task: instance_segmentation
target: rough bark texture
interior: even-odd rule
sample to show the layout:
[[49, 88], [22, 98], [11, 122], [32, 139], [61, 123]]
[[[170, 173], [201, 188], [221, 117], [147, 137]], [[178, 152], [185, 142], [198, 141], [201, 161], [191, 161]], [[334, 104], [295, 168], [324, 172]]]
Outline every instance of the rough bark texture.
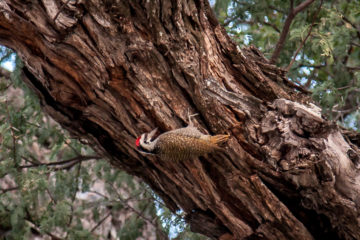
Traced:
[[[41, 0], [26, 1], [14, 0], [1, 0], [0, 5], [0, 43], [15, 49], [25, 62], [24, 79], [37, 93], [45, 110], [75, 136], [88, 142], [100, 152], [108, 156], [112, 164], [145, 180], [163, 199], [170, 210], [183, 209], [192, 230], [216, 239], [340, 239], [360, 239], [359, 223], [360, 189], [357, 166], [359, 155], [357, 135], [344, 138], [339, 128], [322, 117], [318, 108], [310, 103], [284, 76], [285, 72], [269, 63], [255, 47], [240, 49], [232, 42], [215, 18], [208, 3], [203, 0], [116, 1], [98, 0], [77, 1]], [[187, 111], [200, 114], [195, 123], [203, 132], [232, 135], [225, 152], [177, 163], [163, 161], [155, 157], [143, 156], [134, 149], [135, 137], [158, 126], [161, 132], [187, 125]]]

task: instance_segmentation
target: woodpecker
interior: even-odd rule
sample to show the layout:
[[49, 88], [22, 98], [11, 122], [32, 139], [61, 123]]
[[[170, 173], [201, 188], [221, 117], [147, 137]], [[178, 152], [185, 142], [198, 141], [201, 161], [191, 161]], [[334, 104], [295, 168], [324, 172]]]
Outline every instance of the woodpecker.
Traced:
[[153, 130], [149, 133], [145, 133], [136, 139], [136, 146], [139, 151], [148, 154], [154, 154], [160, 156], [161, 159], [179, 161], [205, 155], [215, 151], [221, 150], [220, 145], [228, 140], [229, 135], [218, 135], [212, 136], [201, 133], [193, 124], [191, 121], [191, 117], [198, 114], [189, 115], [189, 125], [186, 127], [173, 130], [164, 133], [160, 135], [155, 139], [153, 138], [157, 130], [157, 128]]

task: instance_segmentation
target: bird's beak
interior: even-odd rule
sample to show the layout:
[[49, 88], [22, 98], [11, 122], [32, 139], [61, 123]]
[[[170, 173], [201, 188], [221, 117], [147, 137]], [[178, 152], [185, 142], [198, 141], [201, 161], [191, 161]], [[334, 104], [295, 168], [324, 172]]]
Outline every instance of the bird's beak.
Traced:
[[147, 140], [150, 140], [151, 141], [153, 137], [156, 133], [158, 129], [159, 128], [156, 128], [150, 132], [147, 136]]

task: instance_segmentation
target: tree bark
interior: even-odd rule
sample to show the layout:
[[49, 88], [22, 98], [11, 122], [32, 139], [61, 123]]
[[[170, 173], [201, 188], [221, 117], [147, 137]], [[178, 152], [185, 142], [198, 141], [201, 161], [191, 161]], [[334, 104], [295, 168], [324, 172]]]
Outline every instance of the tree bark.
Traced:
[[[0, 5], [0, 43], [16, 50], [24, 62], [24, 80], [38, 95], [45, 111], [76, 137], [90, 144], [100, 153], [108, 157], [111, 164], [143, 179], [160, 196], [172, 211], [183, 209], [192, 230], [217, 239], [360, 239], [359, 220], [360, 189], [357, 164], [359, 158], [358, 135], [351, 133], [346, 137], [340, 128], [322, 117], [319, 108], [312, 104], [310, 99], [286, 79], [284, 71], [274, 66], [254, 47], [239, 49], [218, 23], [207, 1], [203, 0], [118, 1], [100, 0], [35, 0], [31, 1], [1, 0]], [[187, 126], [187, 112], [200, 114], [194, 121], [201, 131], [213, 134], [227, 133], [231, 135], [224, 152], [182, 162], [167, 162], [152, 156], [145, 156], [135, 150], [134, 143], [137, 136], [156, 127], [162, 132]]]

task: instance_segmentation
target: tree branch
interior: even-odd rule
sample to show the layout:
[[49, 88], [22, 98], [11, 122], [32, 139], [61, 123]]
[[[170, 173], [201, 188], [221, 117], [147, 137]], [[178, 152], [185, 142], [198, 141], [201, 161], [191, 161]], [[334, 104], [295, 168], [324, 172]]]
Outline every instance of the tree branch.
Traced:
[[354, 46], [360, 47], [360, 44], [359, 43], [351, 42], [350, 44]]
[[29, 162], [35, 165], [40, 164], [44, 164], [30, 155], [30, 158], [33, 158], [31, 160], [28, 158], [24, 156], [21, 156], [21, 157], [24, 161]]
[[313, 2], [315, 1], [313, 0], [306, 0], [293, 9], [292, 5], [290, 8], [290, 10], [287, 19], [286, 19], [279, 39], [277, 43], [274, 51], [271, 57], [270, 62], [275, 64], [282, 50], [285, 43], [285, 41], [289, 32], [290, 26], [293, 20], [297, 14], [303, 10]]
[[111, 211], [109, 211], [107, 215], [98, 222], [90, 231], [92, 234], [96, 229], [97, 228], [111, 215]]
[[272, 5], [267, 6], [271, 9], [283, 14], [286, 14], [286, 12], [281, 9], [278, 8]]
[[[69, 221], [67, 225], [69, 227], [70, 227], [73, 221], [74, 208], [74, 204], [76, 197], [76, 195], [79, 190], [79, 179], [81, 167], [81, 162], [80, 160], [76, 173], [75, 180], [75, 184], [76, 188], [73, 194], [71, 201], [71, 206], [70, 204], [71, 210], [71, 212]], [[66, 239], [68, 236], [69, 232], [66, 233]]]
[[[245, 21], [239, 21], [240, 24], [244, 24], [253, 25], [258, 23], [272, 27], [275, 31], [280, 33], [280, 31], [278, 27], [274, 24], [260, 20], [259, 18], [257, 21], [258, 22], [253, 21], [249, 21], [243, 20]], [[237, 16], [230, 18], [225, 21], [225, 22], [221, 25], [225, 27], [226, 26], [236, 19]]]
[[2, 194], [6, 193], [6, 192], [18, 190], [19, 188], [17, 185], [16, 187], [12, 187], [4, 189], [0, 189], [1, 193]]
[[348, 70], [353, 71], [360, 71], [360, 67], [346, 67]]
[[280, 33], [280, 30], [276, 25], [269, 22], [261, 21], [261, 25], [262, 24], [272, 27], [276, 32]]
[[17, 138], [15, 134], [14, 129], [17, 129], [12, 126], [12, 121], [8, 105], [8, 101], [6, 99], [5, 106], [6, 106], [7, 120], [9, 124], [12, 138], [12, 142], [13, 146], [12, 146], [14, 165], [19, 172], [19, 163], [17, 163], [17, 146], [16, 148], [17, 142]]
[[31, 226], [38, 234], [43, 235], [42, 233], [44, 233], [49, 236], [50, 236], [52, 240], [63, 240], [63, 238], [57, 236], [47, 231], [42, 231], [40, 228], [39, 224], [37, 224], [35, 220], [32, 217], [30, 213], [27, 208], [25, 208], [26, 216], [25, 220], [29, 222]]
[[323, 3], [323, 0], [321, 0], [318, 9], [314, 15], [313, 16], [312, 22], [310, 26], [306, 37], [305, 37], [296, 51], [289, 65], [287, 66], [286, 71], [288, 72], [295, 61], [296, 58], [298, 54], [305, 44], [306, 41], [311, 34], [313, 26], [315, 25], [315, 21], [317, 16], [320, 11], [321, 7]]
[[59, 161], [55, 162], [45, 163], [36, 163], [29, 165], [23, 165], [18, 167], [21, 168], [30, 168], [44, 166], [48, 166], [63, 165], [68, 164], [68, 165], [58, 168], [53, 168], [56, 170], [61, 170], [68, 169], [75, 165], [76, 163], [89, 160], [97, 159], [101, 159], [101, 157], [99, 156], [84, 156], [80, 155], [70, 159], [66, 160]]
[[346, 16], [342, 14], [342, 17], [343, 21], [351, 25], [356, 31], [356, 33], [359, 39], [360, 39], [360, 26], [355, 25], [354, 23], [349, 20]]
[[157, 231], [161, 234], [164, 239], [168, 239], [168, 236], [161, 230], [157, 224], [155, 224], [153, 219], [150, 219], [142, 214], [141, 212], [137, 210], [128, 203], [127, 204], [128, 199], [124, 200], [121, 195], [117, 190], [113, 183], [108, 184], [113, 188], [115, 192], [118, 197], [119, 202], [124, 205], [138, 216], [151, 225], [154, 226]]
[[302, 63], [303, 64], [300, 64], [297, 66], [298, 68], [303, 67], [311, 68], [318, 69], [328, 66], [326, 65], [310, 65]]

